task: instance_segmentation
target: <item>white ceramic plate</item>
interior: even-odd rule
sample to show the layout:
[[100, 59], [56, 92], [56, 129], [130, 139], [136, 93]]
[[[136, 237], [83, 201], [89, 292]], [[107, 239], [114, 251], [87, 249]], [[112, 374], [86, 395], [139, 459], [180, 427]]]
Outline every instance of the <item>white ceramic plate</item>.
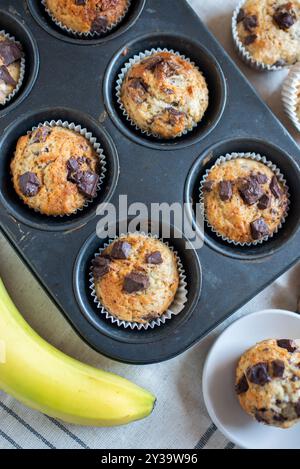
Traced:
[[265, 310], [241, 318], [235, 322], [222, 333], [213, 346], [207, 358], [203, 373], [203, 391], [205, 403], [211, 418], [215, 424], [226, 437], [241, 448], [254, 449], [300, 449], [300, 424], [296, 425], [290, 429], [284, 430], [263, 425], [258, 423], [246, 414], [241, 408], [234, 390], [235, 370], [238, 359], [246, 350], [262, 340], [274, 338], [279, 339], [300, 339], [300, 318], [297, 314], [282, 310]]

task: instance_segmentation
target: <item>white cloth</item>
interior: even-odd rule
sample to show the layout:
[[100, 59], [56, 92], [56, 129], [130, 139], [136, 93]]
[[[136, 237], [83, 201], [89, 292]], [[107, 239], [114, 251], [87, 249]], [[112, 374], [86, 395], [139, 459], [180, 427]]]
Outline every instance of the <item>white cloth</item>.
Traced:
[[[168, 362], [143, 367], [120, 364], [103, 357], [93, 351], [80, 340], [9, 246], [4, 239], [0, 237], [0, 273], [14, 301], [33, 328], [48, 341], [66, 353], [91, 365], [117, 373], [153, 391], [157, 397], [157, 405], [152, 415], [147, 419], [125, 427], [104, 429], [79, 427], [63, 424], [24, 407], [10, 397], [0, 392], [0, 448], [86, 448], [113, 449], [117, 448], [166, 449], [203, 448], [231, 448], [232, 446], [220, 432], [215, 429], [207, 414], [202, 397], [201, 384], [202, 369], [207, 352], [215, 338], [226, 325], [241, 315], [265, 308], [279, 308], [295, 310], [297, 297], [300, 291], [300, 268], [299, 264], [245, 306], [225, 323], [199, 344], [180, 356]], [[190, 0], [191, 4], [220, 40], [274, 110], [296, 137], [281, 109], [280, 96], [280, 86], [286, 72], [266, 75], [253, 72], [243, 65], [236, 57], [231, 44], [230, 33], [230, 23], [232, 11], [236, 4], [236, 0]]]

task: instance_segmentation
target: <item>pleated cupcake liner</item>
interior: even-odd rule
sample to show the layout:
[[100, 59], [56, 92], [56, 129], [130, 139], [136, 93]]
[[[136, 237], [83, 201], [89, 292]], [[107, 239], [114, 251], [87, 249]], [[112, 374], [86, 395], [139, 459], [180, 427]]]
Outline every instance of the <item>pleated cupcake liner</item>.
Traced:
[[[100, 164], [99, 165], [100, 169], [99, 176], [99, 180], [97, 186], [97, 192], [99, 192], [104, 181], [107, 170], [106, 166], [106, 158], [100, 144], [90, 131], [84, 128], [80, 125], [73, 122], [69, 123], [68, 121], [58, 120], [52, 120], [50, 121], [46, 121], [35, 126], [30, 130], [26, 133], [28, 134], [40, 128], [45, 126], [52, 127], [59, 127], [66, 128], [75, 132], [79, 134], [85, 138], [92, 146], [94, 150], [98, 155]], [[67, 216], [68, 217], [84, 210], [89, 204], [93, 202], [94, 198], [86, 199], [82, 207], [69, 214], [57, 215], [47, 215], [43, 213], [37, 209], [30, 207], [29, 208], [42, 215], [55, 218], [59, 217], [62, 218]], [[21, 197], [22, 202], [26, 205]]]
[[297, 107], [300, 107], [300, 62], [291, 69], [289, 74], [284, 83], [282, 91], [282, 100], [284, 107], [285, 111], [289, 117], [296, 129], [300, 132], [300, 117], [297, 112]]
[[[176, 55], [189, 63], [193, 66], [199, 71], [200, 71], [196, 64], [184, 55], [177, 51], [170, 49], [153, 48], [150, 50], [146, 50], [136, 55], [129, 59], [129, 62], [125, 63], [118, 77], [115, 88], [117, 101], [120, 108], [123, 114], [126, 119], [135, 129], [139, 131], [144, 135], [165, 141], [165, 139], [159, 135], [148, 131], [139, 127], [133, 119], [129, 115], [121, 99], [122, 85], [125, 78], [132, 66], [153, 55], [153, 54], [165, 52], [171, 53]], [[198, 124], [197, 122], [193, 122], [192, 126], [188, 129], [185, 129], [182, 133], [178, 134], [175, 138], [179, 138], [187, 134], [193, 130]]]
[[[288, 214], [290, 205], [290, 195], [288, 186], [286, 180], [278, 167], [264, 156], [256, 153], [252, 153], [235, 153], [227, 154], [218, 158], [214, 165], [209, 169], [207, 170], [201, 181], [199, 190], [200, 194], [200, 202], [202, 214], [205, 221], [210, 230], [224, 241], [231, 244], [244, 247], [246, 246], [250, 247], [259, 245], [271, 239], [282, 227]], [[205, 208], [203, 187], [211, 171], [226, 162], [240, 158], [251, 159], [264, 164], [266, 166], [275, 174], [278, 180], [284, 187], [288, 200], [286, 210], [279, 225], [273, 233], [258, 240], [251, 242], [243, 243], [235, 241], [219, 233], [210, 223], [207, 217]]]
[[93, 39], [101, 37], [112, 31], [116, 27], [122, 22], [128, 12], [131, 4], [131, 0], [128, 0], [127, 7], [122, 15], [118, 19], [117, 21], [107, 26], [103, 31], [99, 32], [95, 31], [81, 32], [76, 31], [68, 27], [61, 22], [57, 20], [53, 14], [47, 6], [46, 0], [41, 0], [42, 5], [44, 6], [45, 10], [55, 24], [57, 26], [64, 31], [70, 35], [78, 38], [79, 39]]
[[97, 295], [94, 281], [93, 266], [90, 267], [89, 279], [91, 295], [96, 306], [99, 311], [106, 319], [111, 321], [111, 323], [124, 328], [134, 330], [134, 329], [143, 330], [153, 329], [164, 324], [173, 317], [181, 313], [184, 308], [187, 301], [187, 294], [188, 294], [185, 270], [178, 254], [170, 244], [164, 241], [157, 236], [143, 232], [122, 234], [111, 239], [101, 248], [94, 254], [94, 259], [101, 255], [106, 248], [118, 239], [128, 236], [129, 234], [145, 236], [150, 238], [159, 240], [171, 250], [175, 256], [179, 275], [179, 285], [173, 301], [169, 308], [163, 315], [144, 324], [122, 320], [117, 318], [111, 313], [105, 309]]
[[[20, 62], [20, 74], [19, 79], [16, 86], [13, 90], [5, 99], [4, 103], [1, 103], [0, 106], [4, 106], [13, 98], [14, 98], [19, 91], [23, 83], [25, 72], [26, 62], [25, 57], [21, 57]], [[0, 30], [0, 36], [4, 36], [7, 39], [21, 46], [23, 45], [20, 42], [16, 40], [14, 36], [12, 36], [4, 31], [5, 30]]]

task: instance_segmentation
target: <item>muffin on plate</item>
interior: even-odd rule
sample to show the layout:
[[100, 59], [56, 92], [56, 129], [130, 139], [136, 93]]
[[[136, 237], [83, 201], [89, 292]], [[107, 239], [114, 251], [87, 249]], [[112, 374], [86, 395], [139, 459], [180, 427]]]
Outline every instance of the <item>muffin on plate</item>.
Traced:
[[9, 39], [4, 35], [0, 33], [0, 104], [5, 104], [8, 98], [13, 92], [16, 88], [19, 82], [21, 75], [21, 60], [24, 55], [20, 44], [14, 41]]
[[249, 52], [250, 56], [255, 62], [270, 66], [280, 67], [294, 64], [300, 60], [300, 0], [287, 1], [285, 0], [246, 0], [237, 15], [236, 23], [237, 35], [242, 47]]
[[122, 19], [128, 8], [129, 4], [129, 0], [44, 0], [44, 3], [54, 20], [69, 29], [77, 33], [87, 33], [91, 32], [102, 33], [114, 26]]
[[157, 239], [141, 234], [128, 234], [117, 239], [111, 244], [98, 256], [93, 260], [93, 273], [95, 290], [100, 304], [113, 316], [123, 321], [145, 324], [163, 315], [172, 303], [175, 297], [179, 284], [179, 275], [176, 257], [169, 247]]
[[153, 54], [133, 64], [126, 74], [121, 86], [120, 101], [125, 112], [133, 124], [142, 130], [160, 138], [167, 139], [175, 138], [190, 130], [201, 121], [208, 107], [209, 95], [207, 84], [203, 75], [196, 66], [174, 52], [161, 51]]
[[300, 422], [300, 350], [297, 344], [292, 340], [283, 339], [281, 340], [266, 340], [259, 343], [243, 354], [238, 364], [236, 372], [236, 391], [240, 403], [243, 409], [251, 416], [261, 423], [282, 428], [288, 428]]
[[285, 186], [268, 166], [255, 159], [244, 157], [238, 157], [215, 164], [202, 183], [202, 193], [206, 220], [215, 232], [227, 240], [242, 244], [250, 243], [266, 239], [277, 231], [285, 217], [289, 203], [287, 190]]
[[86, 138], [79, 133], [64, 127], [43, 125], [35, 130], [19, 138], [14, 157], [11, 163], [14, 189], [27, 206], [43, 214], [57, 216], [70, 215], [85, 205], [87, 201], [95, 197], [97, 192], [99, 180], [99, 157], [92, 145]]

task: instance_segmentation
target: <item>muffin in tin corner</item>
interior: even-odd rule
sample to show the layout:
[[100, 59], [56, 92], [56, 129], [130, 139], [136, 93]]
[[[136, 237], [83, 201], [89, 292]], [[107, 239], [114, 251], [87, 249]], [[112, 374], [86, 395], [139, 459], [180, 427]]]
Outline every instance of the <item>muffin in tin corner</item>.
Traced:
[[0, 34], [0, 104], [5, 104], [10, 96], [16, 89], [20, 81], [21, 77], [21, 60], [24, 56], [21, 45], [17, 42], [10, 39], [4, 34]]

